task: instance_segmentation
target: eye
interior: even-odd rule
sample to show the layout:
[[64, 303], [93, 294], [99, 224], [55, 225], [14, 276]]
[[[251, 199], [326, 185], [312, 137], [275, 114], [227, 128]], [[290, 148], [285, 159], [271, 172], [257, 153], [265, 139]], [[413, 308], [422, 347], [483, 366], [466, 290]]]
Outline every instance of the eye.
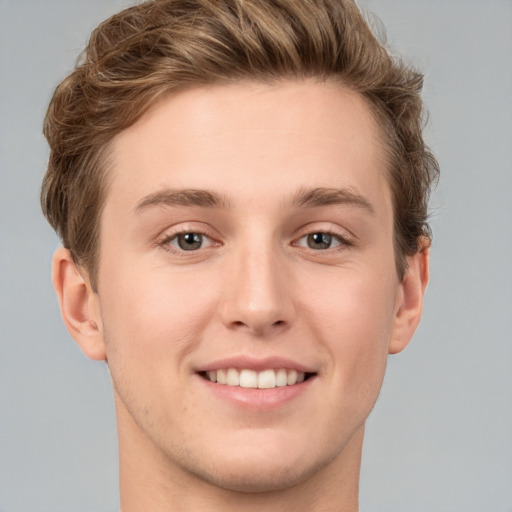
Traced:
[[315, 250], [326, 250], [341, 246], [342, 245], [349, 245], [348, 241], [347, 241], [341, 236], [331, 233], [318, 231], [320, 232], [316, 232], [310, 233], [300, 238], [297, 243], [298, 246], [305, 247]]
[[326, 249], [330, 248], [333, 240], [333, 236], [328, 233], [310, 233], [306, 238], [308, 247], [312, 249]]
[[169, 245], [176, 249], [184, 251], [194, 251], [203, 248], [212, 244], [212, 242], [209, 237], [201, 233], [191, 232], [185, 232], [176, 234], [164, 240], [164, 244]]

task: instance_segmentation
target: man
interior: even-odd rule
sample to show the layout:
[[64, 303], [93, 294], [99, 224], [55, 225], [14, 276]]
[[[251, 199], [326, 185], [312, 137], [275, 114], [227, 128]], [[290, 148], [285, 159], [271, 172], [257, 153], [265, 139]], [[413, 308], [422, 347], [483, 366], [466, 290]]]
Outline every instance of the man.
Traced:
[[404, 350], [419, 322], [428, 273], [429, 231], [426, 220], [429, 189], [438, 169], [421, 136], [421, 76], [394, 61], [374, 38], [354, 4], [348, 0], [224, 0], [158, 0], [127, 9], [98, 26], [79, 65], [58, 87], [47, 113], [44, 130], [52, 151], [42, 193], [43, 211], [64, 242], [54, 256], [53, 279], [67, 328], [88, 358], [107, 361], [112, 376], [119, 433], [121, 507], [124, 512], [186, 510], [356, 511], [364, 423], [379, 393], [388, 354]]

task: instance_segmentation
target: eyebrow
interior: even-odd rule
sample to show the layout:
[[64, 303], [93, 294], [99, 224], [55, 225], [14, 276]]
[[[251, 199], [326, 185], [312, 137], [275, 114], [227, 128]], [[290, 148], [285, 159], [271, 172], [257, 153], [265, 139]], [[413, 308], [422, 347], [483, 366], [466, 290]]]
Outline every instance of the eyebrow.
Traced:
[[154, 206], [189, 206], [206, 207], [229, 208], [229, 203], [225, 197], [211, 191], [194, 189], [167, 189], [165, 190], [156, 192], [143, 197], [137, 204], [134, 209], [134, 213], [138, 213]]
[[[146, 195], [138, 202], [134, 209], [135, 214], [156, 206], [190, 206], [210, 208], [214, 207], [226, 209], [230, 208], [231, 204], [225, 197], [212, 191], [197, 189], [167, 189]], [[291, 203], [292, 207], [303, 208], [311, 208], [335, 205], [344, 205], [353, 206], [367, 210], [371, 215], [376, 213], [371, 204], [365, 197], [350, 189], [324, 188], [313, 188], [311, 189], [300, 189], [294, 196]]]
[[375, 216], [375, 211], [372, 205], [365, 197], [354, 191], [349, 189], [325, 188], [314, 188], [312, 189], [302, 189], [293, 197], [292, 206], [307, 208], [320, 207], [334, 205], [347, 205], [357, 207], [366, 210]]

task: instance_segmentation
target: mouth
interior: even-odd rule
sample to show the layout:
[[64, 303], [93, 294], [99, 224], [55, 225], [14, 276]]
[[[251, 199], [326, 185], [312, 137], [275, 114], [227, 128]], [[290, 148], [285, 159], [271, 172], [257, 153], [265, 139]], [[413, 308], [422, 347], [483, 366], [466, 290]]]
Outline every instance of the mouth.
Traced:
[[260, 389], [271, 389], [281, 387], [293, 386], [300, 384], [314, 376], [315, 373], [303, 372], [292, 369], [281, 368], [258, 371], [250, 369], [240, 369], [232, 367], [199, 372], [199, 375], [210, 382], [233, 387]]

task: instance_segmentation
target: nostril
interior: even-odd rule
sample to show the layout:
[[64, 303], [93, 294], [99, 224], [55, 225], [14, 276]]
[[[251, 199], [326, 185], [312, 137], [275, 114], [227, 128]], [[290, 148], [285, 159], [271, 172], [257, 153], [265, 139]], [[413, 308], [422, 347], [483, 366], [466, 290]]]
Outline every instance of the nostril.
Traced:
[[279, 320], [273, 321], [272, 319], [250, 318], [246, 321], [242, 320], [234, 320], [230, 322], [229, 327], [236, 330], [247, 330], [252, 333], [259, 336], [261, 335], [268, 334], [274, 331], [280, 331], [285, 328], [287, 321], [285, 320]]

